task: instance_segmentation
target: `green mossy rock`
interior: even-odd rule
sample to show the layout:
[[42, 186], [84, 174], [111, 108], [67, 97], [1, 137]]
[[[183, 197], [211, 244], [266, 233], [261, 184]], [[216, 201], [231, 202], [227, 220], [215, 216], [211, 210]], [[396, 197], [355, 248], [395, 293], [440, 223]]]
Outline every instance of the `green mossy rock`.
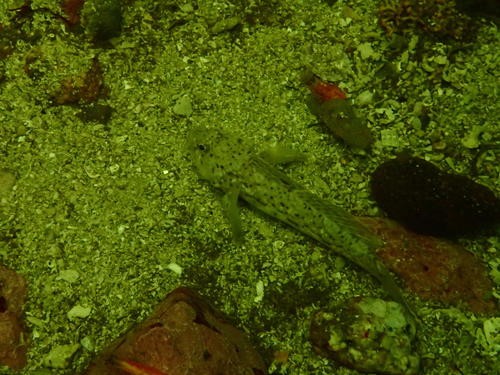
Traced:
[[121, 2], [118, 0], [90, 0], [85, 2], [82, 12], [82, 23], [87, 33], [97, 42], [103, 42], [120, 35], [123, 21], [122, 8]]

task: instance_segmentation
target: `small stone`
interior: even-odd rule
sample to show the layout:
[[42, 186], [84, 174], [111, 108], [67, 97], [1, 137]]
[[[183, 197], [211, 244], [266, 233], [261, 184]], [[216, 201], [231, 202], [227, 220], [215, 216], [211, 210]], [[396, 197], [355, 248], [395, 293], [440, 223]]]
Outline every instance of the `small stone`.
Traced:
[[52, 350], [45, 356], [44, 360], [44, 364], [49, 367], [54, 368], [62, 369], [68, 367], [70, 361], [72, 357], [81, 346], [78, 344], [70, 344], [68, 345], [58, 345], [52, 348]]
[[381, 144], [385, 147], [399, 147], [400, 144], [398, 135], [396, 131], [392, 129], [384, 129], [382, 130], [381, 131]]
[[72, 283], [76, 282], [79, 278], [80, 275], [79, 275], [78, 271], [71, 269], [65, 269], [67, 270], [62, 270], [60, 271], [58, 276], [57, 276], [56, 280], [62, 280]]
[[173, 108], [173, 112], [178, 115], [185, 116], [189, 116], [191, 115], [193, 110], [192, 107], [191, 99], [187, 96], [181, 96], [176, 102]]
[[479, 147], [480, 145], [480, 139], [479, 139], [482, 133], [486, 130], [484, 125], [474, 125], [470, 131], [464, 138], [461, 143], [466, 147], [470, 149], [474, 149]]
[[357, 98], [357, 104], [361, 105], [359, 106], [364, 106], [372, 103], [373, 101], [373, 93], [367, 90], [364, 90]]
[[367, 59], [372, 57], [376, 57], [377, 55], [373, 49], [370, 43], [366, 42], [361, 44], [357, 48], [360, 53], [361, 58], [363, 59]]
[[176, 263], [170, 263], [165, 267], [174, 273], [175, 274], [179, 276], [182, 274], [183, 270], [181, 266]]
[[91, 336], [85, 336], [80, 340], [80, 344], [81, 344], [83, 348], [89, 351], [93, 351], [95, 348], [94, 342]]
[[76, 305], [69, 311], [68, 311], [67, 315], [70, 320], [74, 320], [76, 318], [85, 318], [89, 316], [91, 311], [91, 307], [85, 307], [80, 305]]

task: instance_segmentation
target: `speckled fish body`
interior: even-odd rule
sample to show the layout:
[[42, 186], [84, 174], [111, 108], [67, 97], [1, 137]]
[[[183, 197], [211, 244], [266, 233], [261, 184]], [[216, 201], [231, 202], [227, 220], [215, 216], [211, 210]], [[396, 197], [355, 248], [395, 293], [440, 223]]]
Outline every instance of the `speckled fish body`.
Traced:
[[[374, 250], [383, 244], [379, 238], [370, 232], [351, 215], [340, 207], [335, 206], [311, 193], [276, 168], [267, 160], [255, 154], [244, 139], [215, 129], [195, 128], [189, 135], [188, 146], [194, 167], [201, 178], [209, 181], [213, 186], [224, 191], [227, 201], [236, 203], [238, 196], [252, 206], [272, 217], [285, 223], [314, 239], [356, 264], [378, 279], [391, 296], [406, 305], [400, 290], [392, 275], [376, 257]], [[231, 218], [237, 219], [231, 214], [227, 214]]]

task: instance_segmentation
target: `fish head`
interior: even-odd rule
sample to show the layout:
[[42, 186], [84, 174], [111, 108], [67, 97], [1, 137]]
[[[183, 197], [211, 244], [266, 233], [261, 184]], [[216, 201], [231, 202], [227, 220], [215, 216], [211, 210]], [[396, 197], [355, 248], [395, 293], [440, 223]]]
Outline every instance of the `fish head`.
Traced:
[[193, 127], [189, 132], [187, 138], [187, 143], [188, 153], [195, 170], [202, 179], [207, 180], [217, 187], [225, 189], [225, 184], [231, 177], [239, 174], [244, 166], [245, 161], [248, 160], [250, 153], [242, 138], [228, 134], [218, 129], [202, 127]]

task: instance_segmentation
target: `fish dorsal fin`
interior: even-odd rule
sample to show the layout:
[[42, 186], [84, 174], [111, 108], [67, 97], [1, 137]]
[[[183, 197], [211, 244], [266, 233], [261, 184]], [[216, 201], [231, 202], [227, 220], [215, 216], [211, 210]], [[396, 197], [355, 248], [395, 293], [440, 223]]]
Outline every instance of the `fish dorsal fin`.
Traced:
[[333, 204], [326, 200], [321, 198], [314, 194], [305, 190], [301, 190], [303, 191], [297, 192], [303, 199], [308, 201], [316, 210], [323, 213], [327, 219], [331, 220], [332, 223], [342, 228], [343, 231], [347, 231], [352, 235], [360, 239], [373, 250], [383, 245], [382, 239], [372, 232], [351, 214], [341, 207]]

